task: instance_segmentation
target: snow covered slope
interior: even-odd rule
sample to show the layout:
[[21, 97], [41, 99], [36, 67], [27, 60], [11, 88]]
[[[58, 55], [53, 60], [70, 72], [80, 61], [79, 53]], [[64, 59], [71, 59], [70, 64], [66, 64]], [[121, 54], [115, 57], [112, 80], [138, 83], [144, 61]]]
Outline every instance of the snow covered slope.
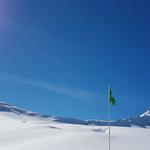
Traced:
[[[107, 127], [92, 126], [78, 125], [65, 124], [52, 122], [40, 121], [30, 121], [23, 123], [24, 122], [19, 122], [15, 120], [11, 121], [5, 120], [0, 120], [0, 146], [2, 150], [104, 150], [108, 149], [108, 138]], [[117, 127], [112, 127], [111, 140], [111, 144], [112, 150], [149, 150], [150, 148], [149, 140], [150, 138], [150, 129], [141, 128]]]
[[[78, 125], [76, 124], [63, 123], [61, 122], [63, 119], [61, 118], [57, 118], [49, 116], [41, 115], [37, 113], [33, 113], [16, 107], [5, 103], [0, 103], [0, 146], [1, 150], [104, 150], [108, 149], [108, 130], [107, 126], [86, 125], [80, 124], [78, 119]], [[149, 141], [150, 137], [150, 128], [130, 127], [116, 127], [112, 126], [111, 129], [111, 150], [150, 150], [150, 145]], [[140, 116], [141, 118], [149, 116], [147, 113]], [[73, 123], [77, 121], [76, 119], [72, 119]], [[84, 121], [81, 123], [87, 123]], [[61, 121], [57, 121], [60, 119]]]

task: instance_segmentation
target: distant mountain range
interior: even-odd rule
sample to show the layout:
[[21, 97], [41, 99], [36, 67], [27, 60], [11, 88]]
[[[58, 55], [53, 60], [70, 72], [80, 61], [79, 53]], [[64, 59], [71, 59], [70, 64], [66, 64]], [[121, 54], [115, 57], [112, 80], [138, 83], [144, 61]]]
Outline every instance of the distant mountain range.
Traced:
[[[33, 119], [44, 119], [49, 120], [47, 119], [53, 120], [58, 122], [67, 123], [76, 124], [87, 125], [91, 125], [106, 126], [108, 125], [107, 120], [81, 120], [72, 118], [64, 117], [56, 117], [48, 115], [45, 115], [29, 111], [27, 111], [23, 109], [17, 107], [3, 102], [0, 102], [0, 113], [7, 113], [8, 116], [11, 117], [15, 115], [16, 117], [14, 118], [19, 118], [23, 120], [28, 118]], [[139, 116], [135, 117], [130, 117], [116, 120], [112, 121], [111, 120], [111, 125], [114, 126], [130, 127], [133, 126], [145, 127], [150, 126], [150, 108], [148, 108], [148, 110], [146, 112]]]

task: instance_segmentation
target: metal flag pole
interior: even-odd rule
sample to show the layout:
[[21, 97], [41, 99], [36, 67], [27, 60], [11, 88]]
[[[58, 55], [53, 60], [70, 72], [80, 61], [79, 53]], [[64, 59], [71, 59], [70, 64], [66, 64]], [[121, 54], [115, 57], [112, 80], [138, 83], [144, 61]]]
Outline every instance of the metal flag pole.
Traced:
[[108, 146], [109, 150], [110, 150], [111, 147], [110, 146], [111, 142], [110, 139], [111, 141], [110, 137], [111, 131], [110, 133], [111, 125], [110, 121], [111, 117], [111, 111], [110, 98], [110, 85], [108, 85], [108, 124], [109, 128], [108, 126], [109, 132], [108, 130], [109, 134], [109, 148]]

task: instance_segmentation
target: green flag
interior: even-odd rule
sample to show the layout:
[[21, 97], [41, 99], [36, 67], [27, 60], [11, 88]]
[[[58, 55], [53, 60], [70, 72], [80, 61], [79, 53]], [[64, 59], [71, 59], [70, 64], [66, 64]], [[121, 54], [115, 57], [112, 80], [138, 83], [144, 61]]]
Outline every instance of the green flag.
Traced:
[[110, 88], [109, 95], [109, 101], [112, 105], [116, 105], [116, 101], [112, 94], [112, 90]]

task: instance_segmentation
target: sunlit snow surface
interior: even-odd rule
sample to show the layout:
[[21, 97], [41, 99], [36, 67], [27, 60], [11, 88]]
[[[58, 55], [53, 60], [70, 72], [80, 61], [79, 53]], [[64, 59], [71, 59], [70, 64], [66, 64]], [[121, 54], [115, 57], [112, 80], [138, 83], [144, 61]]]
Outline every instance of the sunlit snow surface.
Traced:
[[[52, 120], [36, 118], [37, 117], [20, 116], [14, 113], [10, 112], [0, 112], [0, 149], [3, 150], [108, 150], [108, 132], [107, 127], [95, 126], [77, 125], [61, 123], [58, 123]], [[150, 150], [150, 129], [146, 128], [132, 127], [111, 127], [111, 150]]]

